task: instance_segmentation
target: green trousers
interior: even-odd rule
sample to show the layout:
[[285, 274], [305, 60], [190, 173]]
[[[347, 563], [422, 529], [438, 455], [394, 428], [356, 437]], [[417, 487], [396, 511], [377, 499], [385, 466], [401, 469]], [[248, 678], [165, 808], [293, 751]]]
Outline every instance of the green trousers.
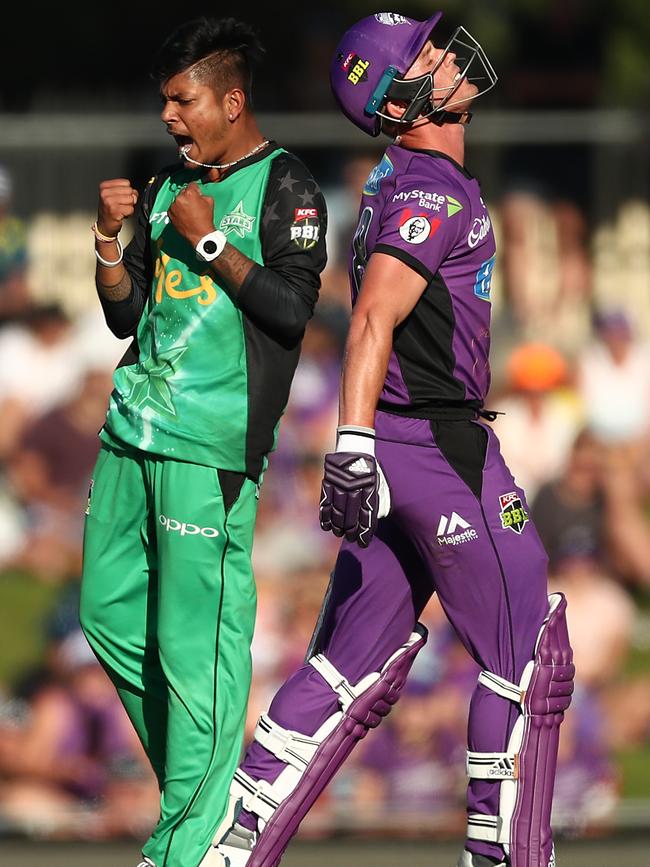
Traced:
[[95, 469], [85, 526], [81, 621], [86, 636], [115, 685], [158, 778], [161, 794], [161, 818], [142, 851], [159, 867], [198, 867], [227, 811], [229, 785], [239, 759], [251, 676], [250, 646], [254, 627], [256, 596], [250, 560], [257, 503], [257, 485], [245, 477], [231, 506], [232, 491], [225, 498], [218, 469], [149, 456], [136, 450], [103, 444]]

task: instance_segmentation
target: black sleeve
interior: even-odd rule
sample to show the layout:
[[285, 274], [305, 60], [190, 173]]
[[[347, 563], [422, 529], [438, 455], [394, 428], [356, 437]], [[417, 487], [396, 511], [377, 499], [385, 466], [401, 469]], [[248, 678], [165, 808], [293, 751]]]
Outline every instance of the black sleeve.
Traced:
[[237, 295], [237, 304], [260, 328], [282, 339], [294, 339], [301, 336], [308, 320], [312, 316], [320, 286], [320, 274], [326, 263], [325, 237], [327, 226], [327, 215], [324, 197], [309, 171], [297, 157], [289, 153], [281, 153], [273, 160], [263, 207], [261, 233], [263, 267], [256, 264], [246, 277]]
[[124, 266], [131, 280], [132, 286], [129, 296], [121, 301], [110, 301], [99, 295], [106, 322], [112, 333], [122, 340], [135, 334], [150, 288], [152, 276], [152, 262], [151, 258], [149, 217], [156, 195], [168, 173], [164, 171], [151, 178], [140, 195], [134, 216], [135, 224], [135, 231], [132, 239], [124, 250]]

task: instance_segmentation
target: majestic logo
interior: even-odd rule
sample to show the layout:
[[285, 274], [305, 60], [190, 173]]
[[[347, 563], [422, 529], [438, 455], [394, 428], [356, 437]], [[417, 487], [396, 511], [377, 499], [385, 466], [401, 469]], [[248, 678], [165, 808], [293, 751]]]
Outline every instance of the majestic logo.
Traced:
[[220, 535], [218, 529], [211, 527], [199, 527], [197, 524], [182, 522], [172, 518], [159, 514], [159, 522], [167, 532], [179, 532], [181, 536], [192, 535], [200, 535], [207, 538], [214, 538]]
[[363, 195], [376, 195], [379, 191], [382, 180], [392, 174], [394, 170], [394, 166], [388, 156], [384, 155], [378, 165], [373, 168], [369, 175], [363, 190]]
[[380, 23], [389, 26], [395, 26], [403, 24], [411, 25], [408, 19], [401, 15], [393, 13], [376, 13], [375, 16], [376, 20]]
[[227, 235], [232, 232], [236, 233], [240, 238], [244, 238], [245, 234], [251, 232], [256, 218], [245, 213], [242, 200], [238, 204], [233, 211], [223, 217], [219, 225], [219, 229]]
[[[457, 512], [453, 511], [450, 518], [445, 515], [441, 515], [436, 535], [440, 546], [447, 545], [455, 546], [478, 539], [478, 534], [471, 526], [471, 524], [461, 517]], [[462, 530], [459, 534], [458, 530]]]
[[348, 470], [356, 475], [366, 474], [371, 472], [371, 468], [365, 458], [360, 458], [348, 467]]
[[308, 208], [304, 207], [294, 209], [294, 220], [290, 228], [290, 238], [295, 244], [303, 249], [308, 249], [315, 246], [319, 238], [320, 228], [318, 213], [317, 208]]
[[475, 218], [468, 236], [467, 241], [470, 248], [476, 247], [488, 234], [491, 228], [491, 223], [489, 215], [485, 214], [484, 216]]
[[481, 300], [489, 302], [491, 294], [491, 286], [492, 276], [495, 264], [496, 254], [482, 264], [476, 275], [474, 287], [474, 294]]
[[431, 234], [433, 225], [434, 233], [440, 224], [440, 220], [434, 220], [430, 222], [426, 215], [419, 215], [411, 216], [411, 211], [407, 210], [402, 213], [399, 229], [399, 233], [403, 240], [410, 244], [422, 244]]
[[368, 80], [368, 75], [367, 71], [370, 66], [370, 61], [364, 60], [352, 52], [347, 55], [342, 65], [342, 69], [347, 73], [347, 79], [354, 85]]
[[499, 497], [501, 509], [500, 513], [502, 528], [511, 530], [520, 536], [526, 524], [529, 520], [528, 514], [524, 507], [519, 494], [516, 492], [510, 492]]

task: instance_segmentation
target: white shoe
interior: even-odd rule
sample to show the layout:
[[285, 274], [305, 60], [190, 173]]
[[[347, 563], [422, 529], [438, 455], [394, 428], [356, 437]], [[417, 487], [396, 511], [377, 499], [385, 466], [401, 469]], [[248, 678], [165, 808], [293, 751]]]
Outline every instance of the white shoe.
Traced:
[[462, 854], [456, 866], [457, 867], [507, 867], [506, 862], [503, 861], [496, 864], [490, 859], [480, 855], [465, 850]]
[[216, 847], [216, 850], [222, 855], [224, 867], [245, 867], [257, 840], [257, 832], [249, 830], [235, 821], [234, 824]]
[[143, 855], [144, 859], [144, 860], [140, 862], [137, 866], [138, 867], [156, 867], [155, 863], [147, 857]]

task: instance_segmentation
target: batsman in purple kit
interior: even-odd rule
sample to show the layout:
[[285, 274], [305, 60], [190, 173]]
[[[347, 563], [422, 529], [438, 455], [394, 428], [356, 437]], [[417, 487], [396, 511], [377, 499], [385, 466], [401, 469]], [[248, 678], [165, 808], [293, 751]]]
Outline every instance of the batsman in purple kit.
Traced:
[[482, 668], [469, 710], [467, 841], [457, 867], [552, 867], [555, 863], [550, 820], [560, 724], [572, 697], [574, 670], [562, 594], [546, 596], [546, 554], [529, 516], [525, 496], [504, 463], [483, 407], [489, 385], [490, 287], [496, 252], [491, 222], [476, 179], [464, 168], [464, 136], [472, 101], [494, 85], [497, 79], [480, 45], [460, 26], [443, 48], [435, 37], [440, 12], [422, 23], [393, 13], [378, 13], [357, 23], [343, 36], [330, 67], [333, 92], [346, 117], [370, 135], [385, 132], [395, 140], [366, 181], [353, 243], [350, 271], [354, 306], [344, 363], [336, 453], [326, 455], [320, 514], [322, 528], [344, 538], [306, 662], [282, 687], [260, 722], [231, 788], [231, 812], [214, 841], [226, 867], [274, 867], [305, 814], [357, 742], [387, 714], [398, 699], [415, 656], [426, 642], [426, 630], [416, 621], [434, 591], [462, 642]]

